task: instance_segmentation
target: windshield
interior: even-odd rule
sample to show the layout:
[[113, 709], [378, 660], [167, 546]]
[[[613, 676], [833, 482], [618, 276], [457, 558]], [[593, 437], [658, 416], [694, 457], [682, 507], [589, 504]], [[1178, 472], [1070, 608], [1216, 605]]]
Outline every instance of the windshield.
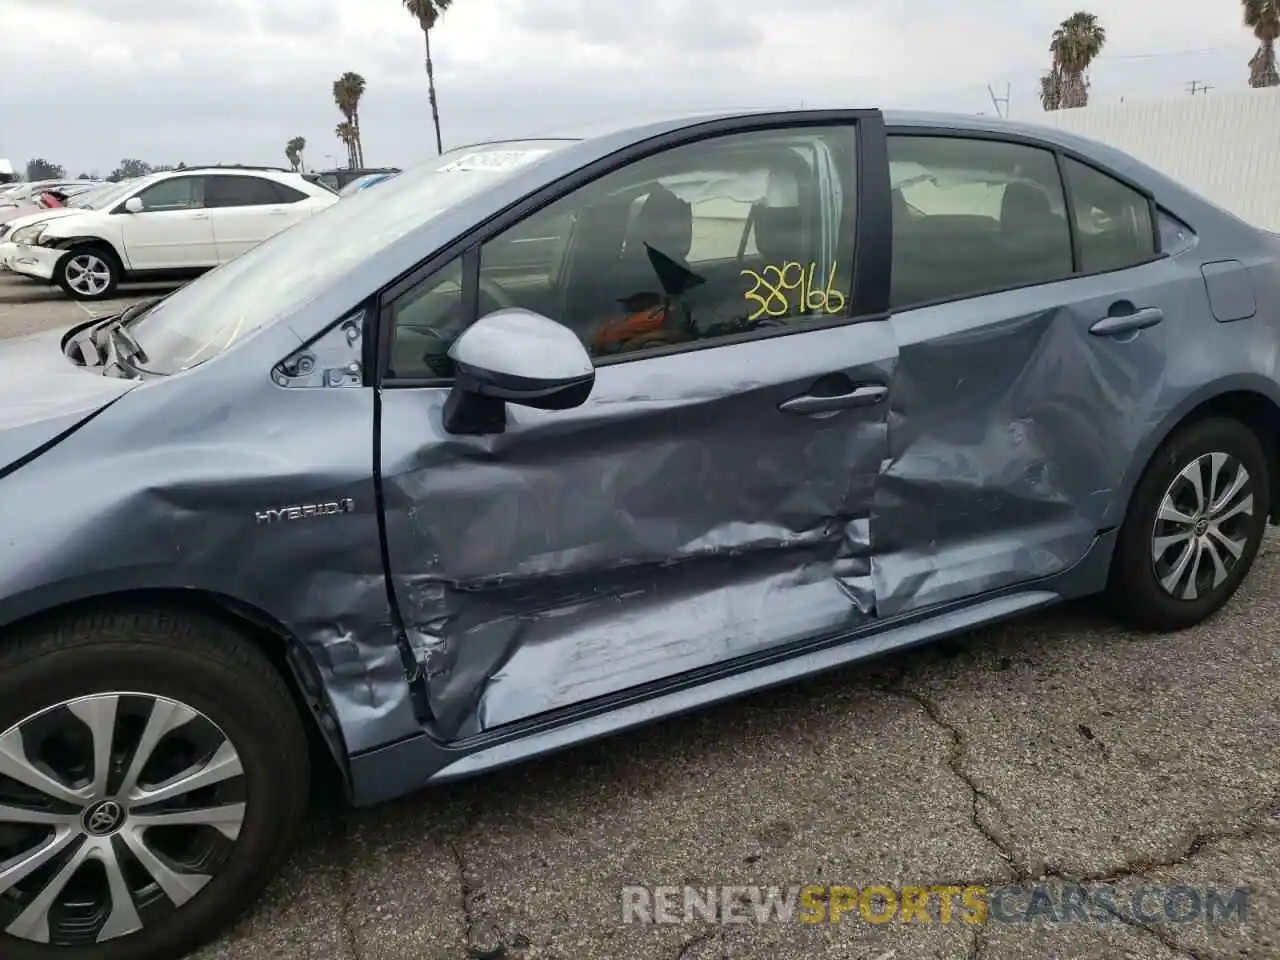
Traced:
[[109, 184], [75, 198], [69, 205], [91, 210], [100, 210], [109, 207], [138, 187], [136, 181], [128, 181], [123, 183]]
[[[563, 140], [464, 147], [390, 179], [376, 190], [362, 190], [289, 228], [180, 289], [140, 317], [130, 329], [147, 354], [147, 369], [159, 373], [176, 373], [212, 358], [246, 335], [313, 300], [334, 277], [371, 260], [408, 233], [466, 199], [564, 144]], [[356, 291], [361, 298], [373, 291]]]

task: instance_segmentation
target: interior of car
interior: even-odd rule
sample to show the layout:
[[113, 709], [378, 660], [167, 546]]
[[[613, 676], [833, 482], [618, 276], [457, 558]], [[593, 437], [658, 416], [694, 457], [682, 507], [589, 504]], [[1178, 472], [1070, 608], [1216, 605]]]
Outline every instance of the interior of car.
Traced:
[[[612, 176], [541, 212], [484, 246], [482, 253], [478, 316], [514, 305], [550, 316], [575, 331], [594, 356], [627, 352], [729, 333], [788, 318], [749, 321], [752, 306], [743, 293], [752, 286], [742, 271], [763, 271], [768, 264], [809, 263], [818, 254], [818, 186], [815, 171], [799, 152], [782, 147], [763, 151], [759, 147], [749, 152], [723, 151], [712, 168], [693, 176], [687, 167], [629, 182]], [[393, 375], [421, 375], [424, 365], [434, 378], [453, 375], [446, 351], [470, 320], [463, 313], [459, 268], [455, 267], [401, 299], [394, 311]], [[707, 213], [717, 201], [746, 211], [736, 219]], [[546, 259], [528, 263], [528, 251], [536, 244]]]
[[[1062, 184], [1052, 157], [1043, 151], [995, 142], [907, 137], [891, 143], [891, 167], [894, 250], [891, 301], [895, 307], [913, 306], [1070, 277], [1073, 272], [1071, 236]], [[1067, 158], [1063, 165], [1071, 190], [1082, 271], [1087, 273], [1131, 265], [1150, 257], [1153, 243], [1149, 206], [1144, 196], [1092, 167]]]

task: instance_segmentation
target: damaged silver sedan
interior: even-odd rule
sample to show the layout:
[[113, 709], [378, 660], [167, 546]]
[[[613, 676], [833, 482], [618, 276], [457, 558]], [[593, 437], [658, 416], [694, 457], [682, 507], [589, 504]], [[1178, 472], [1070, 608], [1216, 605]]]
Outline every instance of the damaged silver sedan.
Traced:
[[1127, 618], [1155, 631], [1188, 628], [1226, 604], [1248, 572], [1273, 509], [1280, 407], [1277, 242], [1119, 152], [1068, 135], [983, 118], [809, 110], [677, 119], [575, 139], [520, 141], [461, 149], [338, 204], [169, 296], [69, 330], [0, 344], [0, 954], [8, 960], [167, 960], [217, 933], [254, 899], [277, 868], [304, 811], [314, 764], [332, 764], [359, 805], [501, 766], [683, 711], [1076, 597], [1104, 592]]

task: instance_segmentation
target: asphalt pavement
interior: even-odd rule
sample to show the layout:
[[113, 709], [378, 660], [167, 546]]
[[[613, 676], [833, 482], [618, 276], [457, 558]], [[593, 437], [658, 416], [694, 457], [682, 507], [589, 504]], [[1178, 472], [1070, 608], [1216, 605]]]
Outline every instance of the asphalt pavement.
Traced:
[[[362, 811], [320, 807], [305, 826], [301, 849], [281, 878], [237, 929], [196, 955], [201, 960], [446, 960], [485, 958], [580, 960], [836, 960], [1152, 960], [1280, 957], [1280, 540], [1272, 535], [1242, 591], [1222, 614], [1198, 629], [1171, 636], [1138, 635], [1119, 629], [1091, 604], [1073, 605], [658, 725], [545, 760]], [[84, 307], [39, 284], [0, 276], [0, 336], [17, 335], [115, 311], [119, 304]], [[845, 911], [838, 923], [777, 922], [751, 885], [825, 888], [811, 903], [828, 922], [839, 904]], [[948, 891], [931, 893], [930, 912], [908, 919], [892, 906], [908, 887], [985, 887], [986, 916], [940, 911]], [[685, 886], [739, 903], [745, 922], [710, 924], [683, 900]], [[1106, 889], [1119, 909], [1069, 909], [1082, 890], [1091, 898]], [[623, 918], [627, 902], [648, 905], [645, 911]], [[876, 885], [894, 893], [861, 894]]]

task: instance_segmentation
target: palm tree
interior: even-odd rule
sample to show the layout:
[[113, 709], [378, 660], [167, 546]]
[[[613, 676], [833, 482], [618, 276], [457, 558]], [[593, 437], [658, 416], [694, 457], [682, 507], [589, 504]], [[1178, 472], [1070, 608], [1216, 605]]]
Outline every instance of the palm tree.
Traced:
[[1061, 108], [1062, 92], [1062, 78], [1061, 69], [1055, 64], [1048, 73], [1042, 76], [1040, 80], [1040, 97], [1042, 106], [1045, 111], [1057, 110]]
[[305, 172], [305, 163], [302, 156], [306, 146], [306, 141], [304, 137], [297, 136], [290, 139], [287, 143], [285, 149], [285, 154], [290, 163], [293, 170]]
[[1105, 30], [1093, 14], [1081, 11], [1073, 14], [1063, 21], [1054, 33], [1049, 47], [1057, 79], [1046, 85], [1042, 83], [1042, 96], [1056, 81], [1057, 85], [1057, 106], [1052, 109], [1067, 109], [1087, 106], [1089, 84], [1085, 72], [1100, 53], [1106, 41]]
[[1249, 62], [1250, 73], [1249, 82], [1251, 87], [1258, 88], [1280, 86], [1280, 76], [1277, 72], [1275, 54], [1275, 42], [1280, 35], [1280, 0], [1242, 0], [1244, 25], [1250, 28], [1259, 42], [1259, 47]]
[[348, 160], [348, 169], [356, 167], [355, 159], [356, 155], [355, 150], [355, 130], [352, 121], [344, 121], [336, 125], [335, 130], [335, 135], [346, 145]]
[[407, 12], [415, 18], [423, 34], [425, 47], [425, 65], [428, 82], [429, 100], [431, 108], [438, 153], [443, 153], [441, 131], [430, 39], [430, 32], [435, 27], [443, 13], [450, 8], [453, 0], [402, 0]]
[[333, 84], [333, 94], [335, 102], [347, 122], [352, 126], [352, 141], [349, 147], [349, 168], [363, 167], [363, 155], [359, 124], [359, 104], [366, 88], [366, 81], [361, 75], [348, 71], [341, 75]]

